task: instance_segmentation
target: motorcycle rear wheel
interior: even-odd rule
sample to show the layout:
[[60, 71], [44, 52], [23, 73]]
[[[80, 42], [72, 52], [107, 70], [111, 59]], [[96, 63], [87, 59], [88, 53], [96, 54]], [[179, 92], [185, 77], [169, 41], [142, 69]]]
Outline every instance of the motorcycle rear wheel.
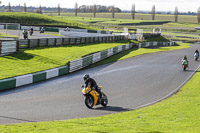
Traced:
[[89, 95], [85, 97], [85, 105], [90, 109], [93, 107], [94, 103], [94, 98], [90, 95]]
[[108, 99], [106, 95], [102, 92], [102, 94], [101, 105], [105, 107], [105, 105], [106, 107], [108, 103]]

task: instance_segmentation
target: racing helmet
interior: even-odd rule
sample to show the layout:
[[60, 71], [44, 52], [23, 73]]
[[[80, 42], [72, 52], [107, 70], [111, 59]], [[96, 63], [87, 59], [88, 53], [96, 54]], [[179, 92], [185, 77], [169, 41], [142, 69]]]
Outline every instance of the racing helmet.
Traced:
[[85, 74], [83, 77], [84, 81], [86, 81], [90, 78], [89, 74]]

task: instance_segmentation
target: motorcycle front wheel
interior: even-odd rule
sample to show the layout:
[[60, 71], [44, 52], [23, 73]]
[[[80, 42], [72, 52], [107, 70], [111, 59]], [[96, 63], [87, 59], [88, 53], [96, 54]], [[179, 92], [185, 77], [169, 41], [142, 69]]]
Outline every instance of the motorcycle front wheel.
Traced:
[[89, 95], [85, 97], [85, 104], [87, 107], [91, 109], [92, 108], [94, 104], [94, 100], [92, 96], [90, 95]]

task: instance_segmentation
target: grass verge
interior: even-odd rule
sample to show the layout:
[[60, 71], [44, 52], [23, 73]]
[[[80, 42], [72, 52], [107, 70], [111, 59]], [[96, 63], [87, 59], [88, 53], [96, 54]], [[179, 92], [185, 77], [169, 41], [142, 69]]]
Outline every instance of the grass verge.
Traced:
[[[98, 133], [99, 132], [105, 133], [116, 132], [153, 132], [157, 133], [164, 132], [200, 132], [199, 119], [200, 117], [199, 112], [200, 106], [199, 102], [200, 98], [200, 91], [199, 89], [200, 83], [198, 79], [200, 73], [196, 73], [194, 77], [182, 88], [178, 94], [172, 96], [172, 97], [154, 105], [131, 111], [114, 114], [107, 115], [98, 117], [84, 118], [76, 119], [61, 121], [53, 121], [33, 123], [26, 123], [6, 125], [1, 125], [0, 130], [2, 133], [19, 132], [45, 133], [46, 132], [60, 133], [69, 132], [84, 132], [82, 133], [94, 132]], [[107, 59], [107, 61], [102, 63], [103, 64], [105, 63], [123, 59], [142, 54], [155, 52], [185, 48], [189, 47], [188, 44], [182, 44], [181, 42], [180, 46], [168, 47], [164, 47], [156, 49], [137, 49], [126, 51], [127, 53], [121, 53]], [[121, 56], [120, 54], [125, 54]]]
[[185, 48], [189, 48], [189, 46], [190, 48], [189, 43], [178, 43], [179, 46], [163, 47], [152, 49], [146, 48], [142, 48], [138, 49], [136, 48], [129, 50], [123, 52], [113, 56], [109, 58], [104, 60], [91, 65], [91, 66], [88, 67], [93, 67], [105, 64], [112, 62], [118, 61], [121, 60], [132, 57], [144, 54], [158, 52], [173, 50], [181, 49]]
[[20, 52], [16, 54], [14, 54], [7, 56], [0, 57], [0, 79], [2, 79], [15, 76], [22, 75], [39, 71], [41, 71], [61, 66], [65, 65], [67, 62], [76, 59], [80, 58], [85, 55], [95, 52], [100, 51], [111, 48], [117, 46], [125, 44], [126, 43], [122, 42], [120, 43], [99, 43], [84, 45], [70, 45], [63, 47], [43, 47], [31, 49], [20, 50]]
[[55, 17], [49, 16], [42, 14], [33, 13], [23, 12], [1, 12], [0, 15], [0, 22], [5, 23], [20, 23], [22, 25], [28, 25], [32, 26], [36, 25], [49, 26], [63, 26], [67, 27], [67, 26], [71, 27], [82, 28], [91, 29], [95, 30], [97, 28], [91, 27], [89, 25], [74, 21], [70, 19], [66, 18], [64, 19], [60, 17]]

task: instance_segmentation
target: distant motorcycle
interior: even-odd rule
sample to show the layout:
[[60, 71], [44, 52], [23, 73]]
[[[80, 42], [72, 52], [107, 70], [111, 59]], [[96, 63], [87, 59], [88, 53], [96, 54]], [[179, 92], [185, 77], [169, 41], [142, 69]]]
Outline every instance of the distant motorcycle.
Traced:
[[40, 31], [40, 33], [44, 33], [45, 31], [44, 27], [42, 27]]
[[194, 57], [195, 61], [197, 61], [199, 57], [199, 54], [196, 52], [195, 51]]
[[183, 71], [185, 71], [188, 66], [188, 61], [187, 60], [183, 60], [182, 65]]
[[33, 33], [33, 30], [30, 30], [29, 33], [31, 37]]
[[24, 39], [28, 39], [28, 33], [26, 32], [23, 33]]
[[40, 33], [44, 33], [44, 30], [41, 30]]

